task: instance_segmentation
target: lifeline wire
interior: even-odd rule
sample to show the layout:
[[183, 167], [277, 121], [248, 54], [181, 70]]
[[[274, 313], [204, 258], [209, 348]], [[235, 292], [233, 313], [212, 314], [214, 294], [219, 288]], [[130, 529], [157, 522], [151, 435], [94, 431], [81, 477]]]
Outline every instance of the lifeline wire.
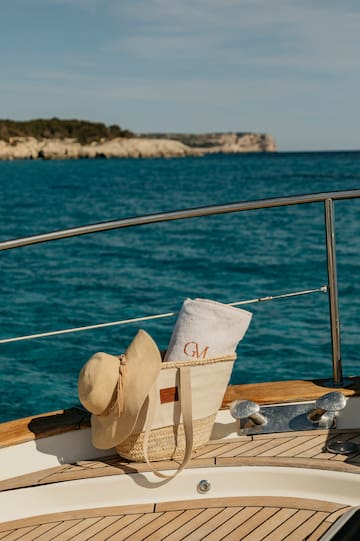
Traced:
[[[33, 339], [71, 333], [108, 327], [158, 319], [175, 316], [179, 312], [170, 312], [156, 315], [139, 317], [130, 319], [97, 324], [60, 330], [16, 337], [0, 339], [0, 344], [15, 342]], [[229, 306], [238, 306], [263, 302], [286, 298], [294, 297], [319, 292], [328, 292], [328, 286], [324, 285], [319, 288], [295, 292], [272, 296], [268, 296], [231, 303], [228, 303]]]

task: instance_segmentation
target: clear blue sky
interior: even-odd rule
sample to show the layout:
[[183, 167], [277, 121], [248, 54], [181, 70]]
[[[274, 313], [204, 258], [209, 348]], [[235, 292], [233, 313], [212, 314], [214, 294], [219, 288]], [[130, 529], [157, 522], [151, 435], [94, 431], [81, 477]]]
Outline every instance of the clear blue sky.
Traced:
[[0, 0], [0, 117], [21, 120], [42, 117], [78, 118], [117, 124], [137, 132], [165, 131], [172, 132], [242, 131], [268, 132], [274, 135], [281, 150], [360, 149], [360, 0]]

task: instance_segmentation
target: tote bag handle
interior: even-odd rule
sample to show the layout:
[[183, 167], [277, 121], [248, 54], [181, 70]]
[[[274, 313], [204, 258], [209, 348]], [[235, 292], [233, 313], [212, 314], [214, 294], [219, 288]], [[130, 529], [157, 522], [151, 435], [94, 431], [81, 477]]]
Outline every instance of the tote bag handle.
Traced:
[[157, 385], [155, 383], [149, 394], [149, 403], [143, 442], [143, 452], [145, 461], [155, 475], [162, 478], [171, 479], [178, 475], [186, 466], [190, 460], [193, 448], [193, 435], [192, 412], [191, 376], [191, 366], [184, 366], [179, 368], [180, 374], [180, 387], [179, 396], [185, 435], [185, 452], [183, 460], [178, 468], [173, 474], [169, 475], [164, 474], [155, 469], [148, 459], [148, 449], [152, 423], [154, 418], [157, 400]]

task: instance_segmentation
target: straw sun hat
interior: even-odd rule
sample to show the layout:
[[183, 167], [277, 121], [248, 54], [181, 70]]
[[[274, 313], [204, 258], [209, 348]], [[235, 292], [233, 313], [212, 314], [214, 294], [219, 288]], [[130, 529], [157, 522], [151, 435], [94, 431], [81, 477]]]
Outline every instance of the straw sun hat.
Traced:
[[119, 357], [100, 352], [93, 355], [81, 370], [78, 382], [78, 393], [81, 402], [87, 410], [91, 412], [92, 441], [95, 447], [102, 449], [109, 449], [124, 441], [131, 433], [135, 425], [142, 407], [159, 374], [161, 366], [161, 356], [155, 341], [143, 330], [139, 330], [125, 353]]

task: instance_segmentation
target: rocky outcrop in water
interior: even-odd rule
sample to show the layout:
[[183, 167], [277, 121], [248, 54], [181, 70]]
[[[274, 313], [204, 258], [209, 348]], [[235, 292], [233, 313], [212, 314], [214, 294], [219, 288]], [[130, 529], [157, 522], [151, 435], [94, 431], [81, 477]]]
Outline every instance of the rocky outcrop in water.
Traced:
[[200, 156], [205, 154], [214, 153], [266, 152], [276, 151], [276, 145], [274, 140], [270, 135], [249, 133], [243, 134], [226, 133], [222, 134], [203, 134], [199, 135], [183, 134], [155, 134], [143, 135], [139, 137], [117, 138], [84, 144], [79, 143], [76, 139], [67, 138], [63, 139], [54, 138], [40, 139], [33, 137], [13, 137], [6, 141], [0, 139], [0, 160], [27, 159], [70, 159], [93, 158], [140, 158]]
[[158, 138], [178, 141], [191, 148], [195, 148], [204, 153], [232, 153], [255, 152], [273, 152], [277, 150], [275, 139], [269, 134], [245, 132], [216, 133], [197, 134], [177, 133], [142, 134], [141, 137], [145, 137]]

